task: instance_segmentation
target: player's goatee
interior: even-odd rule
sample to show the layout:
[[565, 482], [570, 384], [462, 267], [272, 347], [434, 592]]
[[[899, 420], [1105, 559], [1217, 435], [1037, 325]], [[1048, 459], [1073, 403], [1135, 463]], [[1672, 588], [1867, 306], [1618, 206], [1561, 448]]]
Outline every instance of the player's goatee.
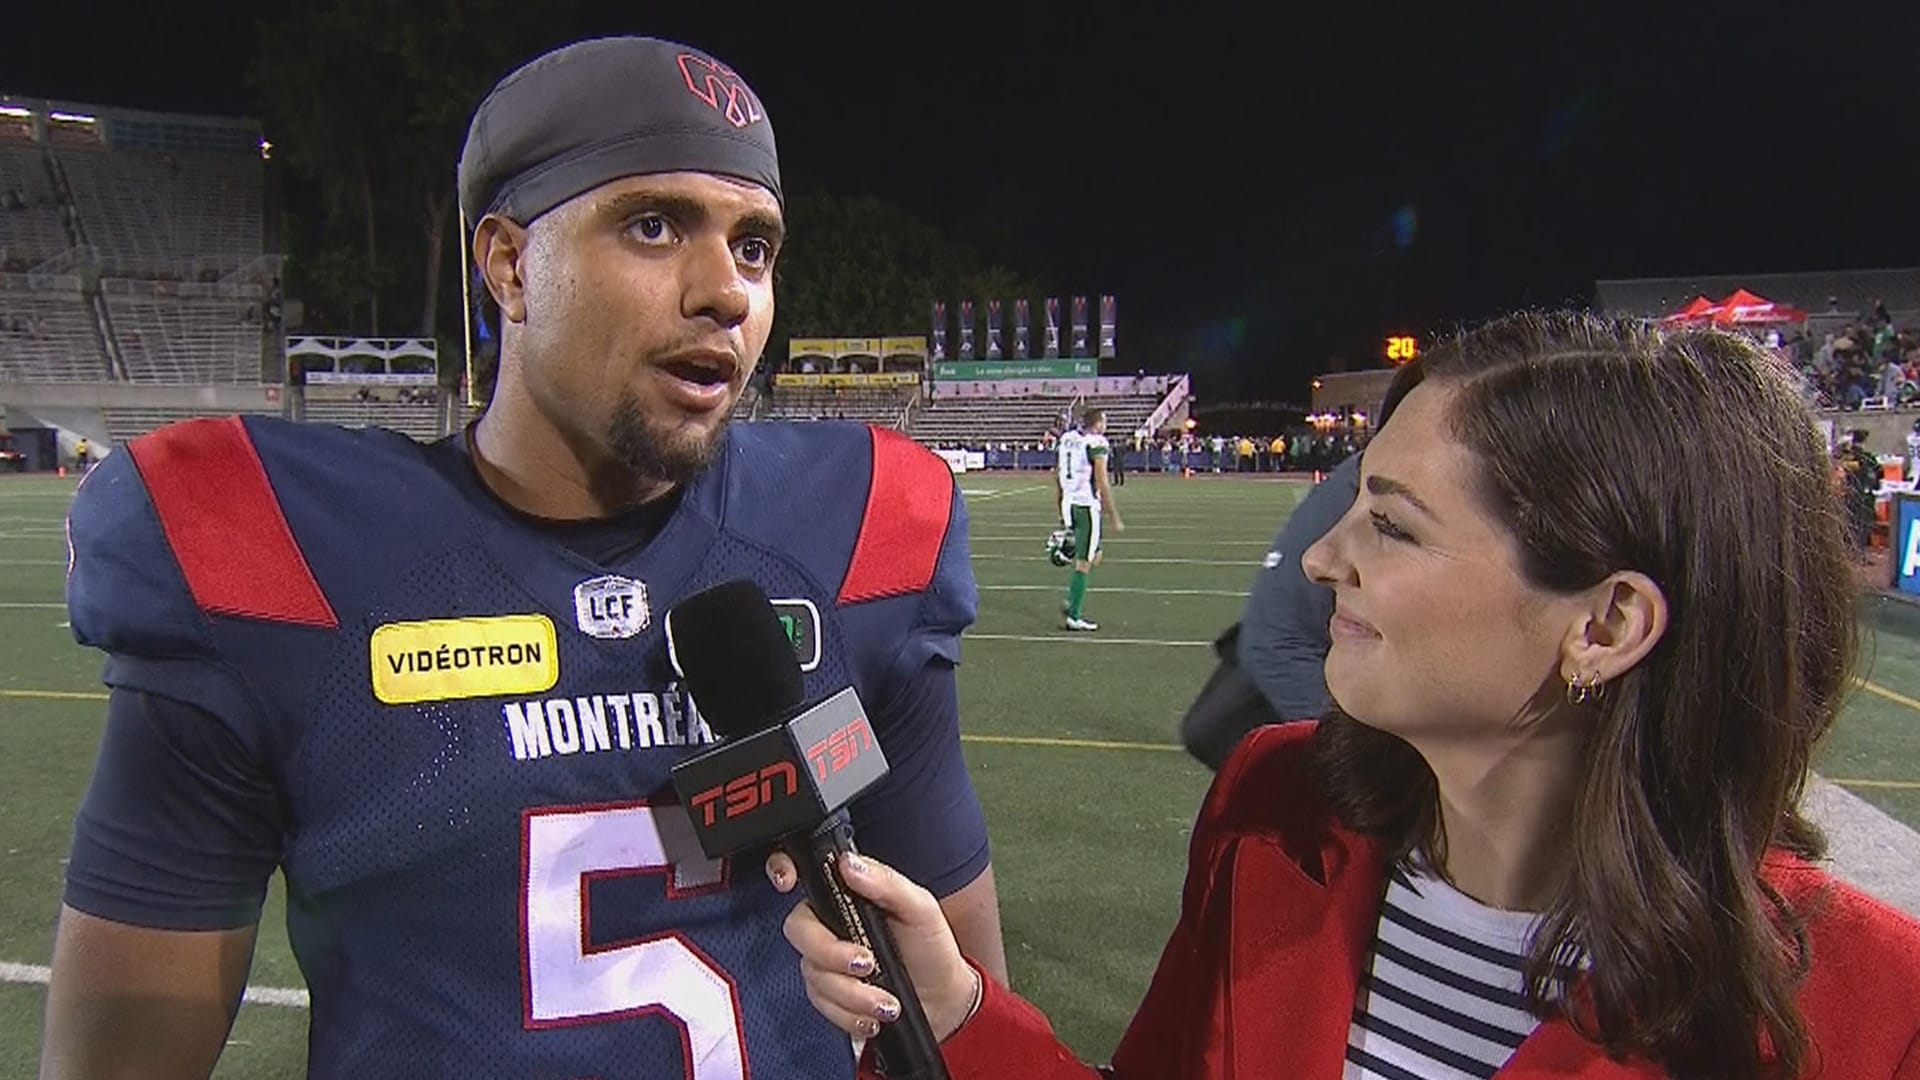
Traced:
[[617, 405], [609, 421], [607, 443], [618, 459], [638, 476], [674, 484], [689, 483], [710, 465], [724, 436], [728, 419], [725, 415], [709, 434], [691, 434], [651, 421], [635, 401], [627, 399]]

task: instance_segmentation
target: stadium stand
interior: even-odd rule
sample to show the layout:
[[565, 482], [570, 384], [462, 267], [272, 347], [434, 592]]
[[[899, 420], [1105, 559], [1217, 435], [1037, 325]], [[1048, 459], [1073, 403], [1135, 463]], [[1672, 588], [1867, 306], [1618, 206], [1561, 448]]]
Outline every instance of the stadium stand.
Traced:
[[37, 146], [0, 142], [0, 271], [22, 273], [73, 247], [63, 220], [59, 198], [46, 171], [42, 152]]
[[1107, 431], [1115, 437], [1129, 436], [1147, 422], [1159, 404], [1159, 397], [1151, 394], [1125, 394], [1121, 395], [1090, 395], [1082, 399], [1080, 406], [1082, 410], [1096, 407], [1104, 409], [1107, 414]]
[[145, 299], [110, 297], [108, 303], [120, 353], [131, 381], [178, 384], [260, 381], [262, 328], [257, 321], [247, 322], [249, 307], [243, 302], [217, 300]]
[[437, 401], [401, 401], [394, 399], [392, 390], [384, 389], [365, 399], [348, 396], [336, 396], [340, 388], [330, 388], [327, 397], [316, 394], [317, 387], [308, 386], [306, 393], [304, 419], [310, 422], [328, 423], [351, 428], [377, 426], [398, 432], [420, 441], [432, 441], [441, 437], [442, 408]]
[[869, 423], [884, 427], [898, 427], [918, 387], [775, 387], [759, 415], [759, 419], [806, 420], [840, 419]]
[[1034, 445], [1050, 430], [1058, 431], [1062, 418], [1072, 412], [1095, 406], [1107, 409], [1109, 437], [1130, 434], [1148, 419], [1160, 402], [1152, 393], [1078, 397], [1059, 396], [1007, 398], [937, 398], [925, 404], [914, 420], [910, 432], [915, 439], [928, 445], [974, 447], [990, 444]]
[[[237, 410], [230, 408], [183, 406], [108, 406], [100, 409], [111, 442], [118, 445], [168, 424], [198, 417], [231, 415]], [[264, 406], [236, 411], [269, 415], [279, 415], [278, 408]]]
[[65, 147], [56, 152], [87, 235], [98, 253], [102, 276], [210, 283], [260, 258], [263, 197], [262, 164], [257, 156], [184, 152], [160, 153], [88, 147]]
[[989, 444], [1034, 445], [1050, 429], [1057, 430], [1062, 416], [1068, 413], [1075, 398], [1062, 396], [1036, 397], [1016, 398], [937, 398], [928, 402], [919, 412], [912, 426], [911, 437], [927, 445], [947, 447], [969, 447]]
[[85, 301], [78, 277], [49, 278], [42, 287], [29, 287], [26, 279], [18, 275], [0, 275], [0, 380], [51, 383], [92, 382], [108, 378], [92, 323], [92, 312]]

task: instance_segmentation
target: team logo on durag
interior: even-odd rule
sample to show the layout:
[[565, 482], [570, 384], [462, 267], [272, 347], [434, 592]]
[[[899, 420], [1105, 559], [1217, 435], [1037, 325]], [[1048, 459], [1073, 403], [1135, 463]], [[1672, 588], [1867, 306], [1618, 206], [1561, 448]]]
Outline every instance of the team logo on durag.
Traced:
[[720, 113], [736, 128], [743, 128], [764, 119], [764, 114], [742, 79], [733, 71], [712, 58], [692, 53], [680, 53], [677, 58], [679, 68], [690, 92]]

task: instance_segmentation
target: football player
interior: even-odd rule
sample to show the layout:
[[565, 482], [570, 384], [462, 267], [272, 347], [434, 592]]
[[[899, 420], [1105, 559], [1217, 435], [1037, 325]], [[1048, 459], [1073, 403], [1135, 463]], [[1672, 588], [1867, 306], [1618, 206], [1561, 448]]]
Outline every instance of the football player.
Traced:
[[1105, 411], [1095, 407], [1084, 412], [1080, 425], [1065, 432], [1058, 443], [1054, 485], [1064, 527], [1072, 532], [1074, 541], [1072, 574], [1062, 608], [1065, 629], [1073, 631], [1096, 631], [1097, 624], [1083, 617], [1082, 606], [1092, 568], [1100, 562], [1100, 518], [1103, 506], [1117, 532], [1125, 529], [1114, 501], [1108, 470], [1109, 446], [1105, 436]]
[[457, 171], [464, 229], [501, 349], [497, 384], [484, 417], [462, 434], [425, 446], [396, 435], [249, 417], [187, 421], [134, 441], [95, 469], [72, 507], [69, 603], [76, 638], [106, 651], [110, 705], [94, 778], [78, 815], [47, 1008], [43, 1077], [206, 1076], [240, 1002], [268, 878], [285, 873], [289, 937], [311, 993], [310, 1076], [852, 1078], [853, 1047], [809, 1007], [778, 930], [790, 907], [757, 869], [703, 858], [668, 783], [669, 767], [714, 740], [668, 663], [661, 617], [680, 598], [727, 578], [751, 577], [776, 599], [812, 695], [857, 687], [894, 770], [854, 811], [862, 846], [934, 884], [969, 948], [1005, 977], [985, 827], [960, 754], [954, 668], [976, 604], [963, 507], [946, 464], [902, 436], [849, 424], [726, 425], [769, 336], [784, 212], [774, 138], [761, 99], [723, 62], [670, 41], [619, 37], [579, 43], [541, 57], [501, 81], [475, 113]]

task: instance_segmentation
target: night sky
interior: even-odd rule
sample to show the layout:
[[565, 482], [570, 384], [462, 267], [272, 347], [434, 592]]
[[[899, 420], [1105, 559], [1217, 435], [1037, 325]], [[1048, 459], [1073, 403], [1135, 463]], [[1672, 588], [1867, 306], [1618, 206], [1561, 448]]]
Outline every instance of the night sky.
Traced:
[[[1252, 25], [1239, 8], [1171, 5], [1180, 15], [1115, 14], [1105, 6], [955, 4], [854, 7], [701, 2], [669, 15], [666, 5], [601, 4], [590, 19], [526, 50], [605, 32], [648, 32], [692, 42], [733, 64], [759, 91], [777, 128], [787, 182], [886, 198], [954, 231], [1000, 238], [1033, 276], [1069, 292], [1119, 295], [1122, 365], [1213, 373], [1245, 395], [1299, 396], [1305, 377], [1340, 355], [1372, 367], [1386, 333], [1425, 334], [1516, 306], [1588, 301], [1595, 278], [1912, 266], [1920, 251], [1920, 5], [1513, 3], [1501, 14], [1461, 15], [1457, 5], [1283, 4]], [[243, 80], [254, 17], [275, 7], [174, 0], [124, 14], [87, 4], [32, 5], [0, 26], [0, 89], [20, 94], [165, 110], [254, 115]]]

